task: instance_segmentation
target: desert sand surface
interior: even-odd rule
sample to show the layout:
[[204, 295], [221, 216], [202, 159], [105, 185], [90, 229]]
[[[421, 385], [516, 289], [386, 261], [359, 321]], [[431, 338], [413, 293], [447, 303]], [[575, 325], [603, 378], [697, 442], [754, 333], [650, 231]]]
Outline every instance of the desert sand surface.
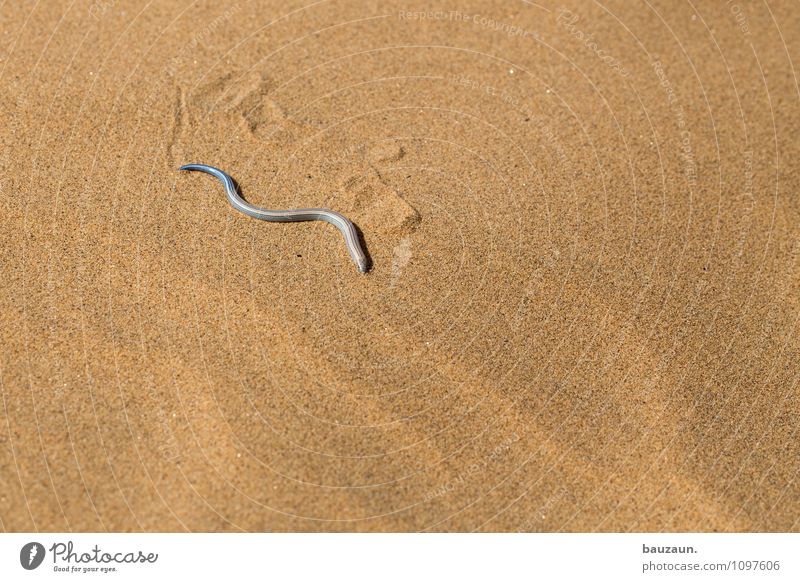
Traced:
[[[799, 13], [796, 2], [650, 1], [646, 2], [458, 1], [19, 1], [0, 7], [0, 238], [0, 397], [0, 530], [13, 531], [800, 531], [800, 340], [800, 164]], [[337, 229], [322, 222], [270, 225], [232, 209], [218, 180], [176, 169], [186, 163], [206, 163], [228, 171], [249, 203], [269, 208], [327, 207], [357, 223], [374, 267], [365, 275], [356, 271]]]

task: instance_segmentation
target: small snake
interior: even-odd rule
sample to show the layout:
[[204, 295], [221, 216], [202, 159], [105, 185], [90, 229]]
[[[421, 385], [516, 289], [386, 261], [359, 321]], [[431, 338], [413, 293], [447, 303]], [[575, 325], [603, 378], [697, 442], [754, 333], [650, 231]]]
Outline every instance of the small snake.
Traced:
[[245, 201], [238, 193], [233, 179], [223, 171], [205, 164], [188, 164], [179, 168], [179, 170], [204, 172], [217, 178], [223, 183], [227, 197], [233, 207], [247, 215], [257, 219], [273, 222], [295, 222], [321, 220], [330, 223], [339, 229], [344, 237], [348, 252], [362, 274], [369, 270], [369, 260], [360, 243], [357, 231], [354, 224], [341, 214], [327, 209], [317, 208], [278, 210], [270, 210], [254, 206]]

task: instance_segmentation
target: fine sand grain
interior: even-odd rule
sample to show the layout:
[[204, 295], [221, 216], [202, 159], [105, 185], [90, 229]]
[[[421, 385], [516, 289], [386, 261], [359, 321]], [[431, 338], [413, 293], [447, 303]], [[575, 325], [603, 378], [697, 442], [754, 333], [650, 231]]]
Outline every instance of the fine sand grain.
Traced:
[[[5, 2], [0, 10], [0, 269], [0, 529], [6, 531], [416, 531], [800, 531], [800, 339], [800, 185], [799, 90], [800, 11], [790, 2], [531, 2], [514, 0], [441, 2], [101, 0]], [[176, 169], [186, 163], [209, 163], [232, 174], [248, 202], [268, 208], [328, 207], [358, 224], [374, 266], [366, 276], [356, 272], [337, 230], [325, 223], [268, 224], [231, 209], [217, 180]]]

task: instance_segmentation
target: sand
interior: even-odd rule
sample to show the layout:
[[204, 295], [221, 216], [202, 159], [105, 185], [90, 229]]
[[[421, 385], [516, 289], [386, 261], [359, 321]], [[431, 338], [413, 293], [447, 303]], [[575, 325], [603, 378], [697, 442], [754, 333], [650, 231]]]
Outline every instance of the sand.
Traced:
[[[800, 379], [799, 98], [800, 15], [792, 3], [680, 2], [629, 3], [477, 2], [215, 2], [110, 0], [6, 3], [0, 15], [1, 192], [0, 527], [7, 531], [800, 531]], [[231, 173], [250, 203], [272, 208], [327, 207], [351, 217], [361, 230], [375, 268], [362, 276], [349, 259], [340, 233], [327, 223], [270, 224], [248, 218], [228, 205], [221, 184], [208, 175], [175, 171], [184, 163], [208, 163]]]

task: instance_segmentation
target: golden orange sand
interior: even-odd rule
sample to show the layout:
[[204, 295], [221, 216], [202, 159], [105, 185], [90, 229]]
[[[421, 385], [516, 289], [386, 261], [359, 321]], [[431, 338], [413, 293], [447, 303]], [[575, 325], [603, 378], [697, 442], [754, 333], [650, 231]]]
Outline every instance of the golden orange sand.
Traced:
[[[418, 1], [84, 2], [6, 2], [0, 14], [1, 251], [0, 322], [0, 526], [2, 530], [147, 531], [796, 531], [800, 529], [799, 240], [800, 15], [792, 3], [656, 2], [567, 3], [506, 0], [427, 4]], [[208, 163], [231, 173], [249, 202], [270, 208], [327, 207], [349, 216], [362, 231], [375, 268], [360, 276], [334, 227], [321, 223], [270, 225], [235, 212], [212, 177], [175, 171], [184, 163]]]

